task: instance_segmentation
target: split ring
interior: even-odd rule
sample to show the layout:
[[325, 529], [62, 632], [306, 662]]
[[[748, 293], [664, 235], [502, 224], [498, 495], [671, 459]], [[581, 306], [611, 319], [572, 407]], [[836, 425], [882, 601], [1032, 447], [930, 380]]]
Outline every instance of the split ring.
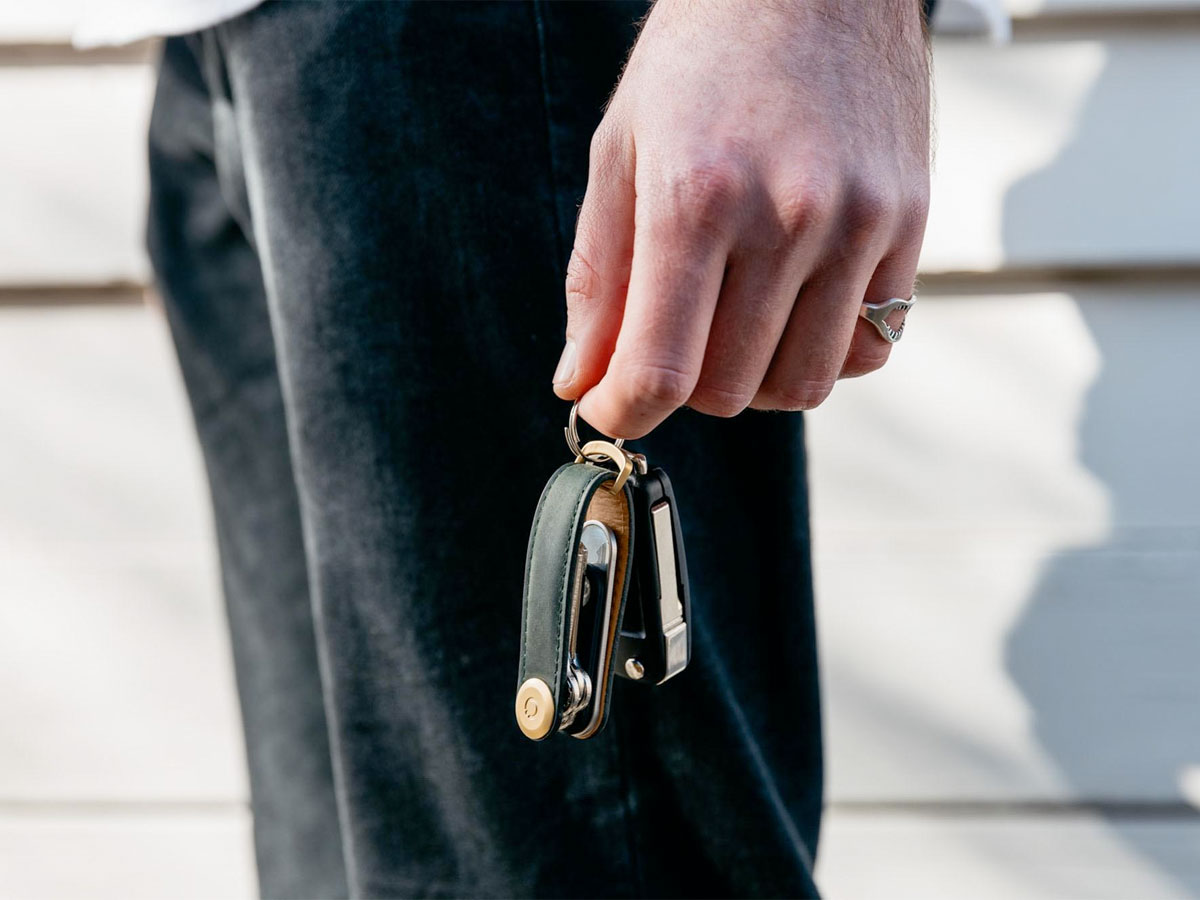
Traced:
[[[606, 454], [598, 453], [585, 454], [583, 448], [580, 444], [577, 428], [577, 421], [579, 400], [577, 398], [572, 405], [569, 415], [568, 426], [564, 428], [565, 438], [571, 453], [578, 457], [586, 458], [596, 462], [609, 458]], [[623, 445], [624, 439], [618, 438], [611, 442], [614, 447], [620, 449]]]

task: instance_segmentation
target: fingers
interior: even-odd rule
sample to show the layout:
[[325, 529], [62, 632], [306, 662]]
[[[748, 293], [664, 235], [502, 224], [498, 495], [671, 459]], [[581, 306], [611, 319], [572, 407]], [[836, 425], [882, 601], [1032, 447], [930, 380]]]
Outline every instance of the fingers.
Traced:
[[[879, 303], [894, 298], [906, 299], [913, 296], [919, 257], [926, 219], [926, 205], [922, 202], [914, 204], [906, 219], [902, 220], [898, 236], [899, 242], [877, 266], [863, 296], [864, 302]], [[880, 369], [888, 361], [893, 345], [870, 323], [860, 317], [856, 324], [851, 344], [840, 373], [841, 378], [857, 377]], [[892, 313], [887, 322], [894, 328], [900, 328], [907, 313]]]
[[769, 266], [745, 257], [731, 260], [726, 270], [696, 385], [686, 402], [692, 409], [711, 415], [731, 417], [744, 410], [754, 396], [770, 362], [778, 337], [786, 323], [788, 310], [768, 299], [778, 283]]
[[[850, 346], [838, 377], [843, 378], [858, 377], [875, 371], [883, 367], [889, 359], [893, 344], [884, 338], [873, 324], [860, 316], [856, 322]], [[878, 303], [894, 298], [908, 298], [912, 296], [916, 270], [907, 271], [907, 266], [897, 264], [896, 257], [890, 257], [881, 262], [865, 292], [865, 302]], [[893, 312], [886, 321], [894, 328], [900, 328], [906, 314], [901, 312]]]
[[782, 203], [731, 156], [686, 168], [679, 177], [664, 177], [661, 169], [641, 164], [633, 187], [633, 154], [609, 156], [602, 140], [593, 147], [593, 170], [568, 278], [569, 342], [554, 383], [560, 397], [581, 397], [580, 415], [607, 435], [631, 438], [643, 436], [684, 403], [710, 415], [733, 416], [745, 408], [808, 410], [824, 402], [838, 379], [872, 372], [886, 362], [892, 346], [858, 315], [861, 303], [911, 296], [927, 208], [927, 189], [905, 207], [882, 182], [857, 181], [830, 198], [819, 190], [791, 191], [791, 201]]
[[885, 195], [859, 187], [848, 192], [838, 219], [840, 223], [824, 253], [824, 260], [805, 281], [762, 385], [749, 406], [760, 409], [797, 410], [814, 409], [828, 397], [838, 378], [871, 372], [885, 365], [892, 347], [871, 324], [858, 317], [862, 303], [911, 296], [924, 227], [926, 206], [925, 193], [904, 209]]
[[830, 198], [821, 184], [810, 182], [793, 186], [782, 201], [766, 192], [752, 208], [758, 211], [753, 234], [745, 236], [731, 255], [714, 318], [700, 378], [687, 406], [707, 414], [731, 418], [752, 404], [768, 371], [793, 310], [803, 281], [818, 259], [828, 239], [834, 218], [829, 214]]
[[592, 139], [588, 185], [578, 218], [574, 247], [567, 267], [566, 284], [567, 322], [565, 346], [553, 379], [555, 393], [564, 399], [576, 399], [600, 381], [606, 370], [620, 330], [633, 251], [635, 202], [632, 147], [627, 145], [624, 131], [602, 124]]
[[827, 398], [837, 379], [854, 333], [858, 304], [869, 278], [869, 271], [836, 269], [816, 273], [806, 282], [792, 311], [773, 358], [759, 389], [749, 405], [754, 409], [805, 410], [815, 408]]
[[910, 297], [915, 273], [902, 274], [905, 268], [888, 259], [876, 267], [851, 263], [814, 273], [804, 285], [760, 388], [749, 405], [753, 408], [779, 410], [811, 410], [825, 401], [839, 378], [861, 375], [881, 368], [888, 360], [892, 347], [869, 322], [858, 315], [864, 297], [876, 302], [899, 296]]
[[630, 438], [642, 437], [690, 398], [698, 382], [731, 244], [748, 208], [743, 175], [727, 165], [693, 168], [677, 178], [655, 178], [655, 184], [639, 191], [639, 206], [632, 264], [623, 321], [606, 374], [581, 400], [580, 415], [607, 435]]
[[881, 368], [889, 359], [892, 345], [882, 337], [874, 325], [860, 317], [855, 325], [849, 351], [838, 378], [853, 378], [873, 372]]
[[791, 312], [802, 276], [797, 260], [743, 252], [734, 255], [727, 266], [706, 349], [700, 376], [687, 405], [700, 413], [731, 418], [744, 410], [753, 400], [768, 369]]

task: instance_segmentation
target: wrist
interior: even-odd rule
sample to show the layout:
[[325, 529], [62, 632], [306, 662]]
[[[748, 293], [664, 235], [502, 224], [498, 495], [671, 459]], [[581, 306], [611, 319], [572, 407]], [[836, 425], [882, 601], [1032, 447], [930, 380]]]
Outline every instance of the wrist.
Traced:
[[799, 32], [836, 32], [842, 34], [873, 34], [894, 41], [898, 35], [924, 37], [927, 32], [926, 12], [934, 5], [935, 0], [774, 0], [768, 4], [756, 1], [749, 5], [745, 0], [655, 0], [644, 21], [651, 23], [684, 22], [706, 31], [723, 30], [731, 23], [741, 29], [754, 31], [765, 26], [771, 30], [762, 37]]

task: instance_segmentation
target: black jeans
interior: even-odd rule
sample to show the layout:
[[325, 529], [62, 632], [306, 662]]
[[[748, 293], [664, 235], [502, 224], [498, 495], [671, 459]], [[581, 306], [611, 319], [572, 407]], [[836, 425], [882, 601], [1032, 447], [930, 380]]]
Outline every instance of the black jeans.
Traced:
[[149, 139], [152, 183], [149, 241], [208, 469], [247, 741], [261, 887], [266, 896], [808, 896], [821, 806], [821, 753], [802, 418], [754, 413], [723, 421], [681, 411], [640, 445], [670, 472], [679, 496], [694, 589], [694, 664], [663, 688], [617, 683], [611, 726], [595, 740], [527, 742], [513, 721], [524, 551], [541, 484], [568, 455], [561, 434], [568, 410], [549, 390], [564, 331], [564, 268], [586, 176], [588, 142], [633, 36], [642, 3], [271, 3], [224, 25], [166, 43]]

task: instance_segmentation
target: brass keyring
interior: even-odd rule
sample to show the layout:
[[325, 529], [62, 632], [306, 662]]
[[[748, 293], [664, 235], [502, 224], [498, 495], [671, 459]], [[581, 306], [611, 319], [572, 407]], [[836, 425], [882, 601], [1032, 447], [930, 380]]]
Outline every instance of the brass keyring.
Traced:
[[581, 448], [581, 452], [576, 457], [576, 463], [582, 462], [586, 458], [593, 461], [605, 460], [610, 461], [617, 466], [617, 473], [615, 479], [607, 485], [612, 492], [618, 493], [634, 470], [634, 458], [628, 453], [615, 444], [607, 441], [595, 440], [590, 441]]
[[[600, 453], [585, 454], [580, 444], [577, 429], [577, 421], [579, 400], [577, 399], [572, 405], [569, 415], [568, 426], [564, 428], [564, 432], [568, 446], [573, 455], [598, 462], [609, 458], [606, 454]], [[624, 445], [624, 438], [617, 438], [611, 442], [613, 446], [619, 449]]]

